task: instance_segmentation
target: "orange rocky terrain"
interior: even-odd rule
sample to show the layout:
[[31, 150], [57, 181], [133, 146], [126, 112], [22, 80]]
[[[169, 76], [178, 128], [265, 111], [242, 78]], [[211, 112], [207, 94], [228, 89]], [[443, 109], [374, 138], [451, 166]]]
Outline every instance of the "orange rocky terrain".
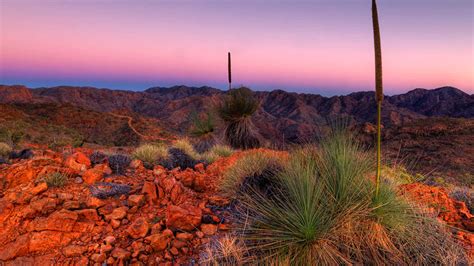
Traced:
[[[36, 150], [34, 158], [25, 160], [14, 160], [12, 165], [0, 165], [0, 265], [47, 265], [51, 264], [70, 265], [121, 265], [129, 263], [135, 265], [163, 265], [199, 263], [199, 254], [204, 245], [232, 229], [226, 207], [231, 201], [218, 195], [217, 185], [225, 169], [245, 153], [258, 151], [237, 152], [230, 157], [220, 159], [207, 167], [202, 164], [196, 165], [195, 170], [166, 169], [156, 165], [153, 170], [146, 169], [140, 161], [134, 160], [123, 175], [112, 175], [107, 162], [93, 166], [88, 156], [93, 152], [85, 149], [76, 149], [68, 155], [47, 150]], [[473, 256], [474, 236], [474, 219], [463, 203], [452, 200], [443, 189], [417, 184], [411, 184], [400, 187], [401, 193], [406, 193], [423, 204], [434, 214], [451, 226], [457, 237]], [[66, 185], [60, 188], [47, 186], [39, 177], [52, 172], [61, 172], [68, 176]], [[96, 192], [102, 189], [105, 193], [115, 190], [115, 196], [106, 197]]]

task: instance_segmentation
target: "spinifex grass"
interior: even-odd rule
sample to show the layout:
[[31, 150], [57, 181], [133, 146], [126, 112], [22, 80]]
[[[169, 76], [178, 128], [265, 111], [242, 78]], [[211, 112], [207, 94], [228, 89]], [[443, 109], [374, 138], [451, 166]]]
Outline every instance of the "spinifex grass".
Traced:
[[310, 146], [291, 152], [290, 158], [281, 171], [276, 173], [268, 185], [274, 188], [269, 194], [250, 185], [244, 190], [236, 186], [241, 192], [237, 194], [239, 215], [236, 224], [250, 254], [255, 256], [259, 263], [286, 265], [383, 264], [412, 265], [423, 264], [444, 264], [447, 257], [454, 263], [463, 262], [465, 254], [435, 221], [425, 216], [403, 198], [398, 196], [394, 187], [388, 182], [381, 183], [378, 197], [374, 196], [376, 185], [370, 178], [372, 174], [370, 155], [354, 139], [349, 133], [334, 131], [329, 138], [323, 139], [318, 147]]

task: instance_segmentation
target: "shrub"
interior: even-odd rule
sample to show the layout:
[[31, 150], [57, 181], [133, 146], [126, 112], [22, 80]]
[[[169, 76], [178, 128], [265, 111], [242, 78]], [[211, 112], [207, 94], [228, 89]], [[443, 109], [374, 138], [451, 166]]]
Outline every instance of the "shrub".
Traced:
[[135, 150], [132, 155], [133, 159], [138, 159], [144, 162], [145, 165], [154, 165], [159, 163], [159, 162], [168, 158], [168, 151], [167, 147], [160, 145], [161, 146], [146, 144], [142, 145]]
[[10, 154], [10, 159], [29, 159], [33, 157], [34, 155], [33, 151], [30, 149], [24, 149], [18, 152], [16, 151], [12, 151]]
[[255, 148], [260, 146], [260, 141], [257, 135], [256, 130], [252, 122], [251, 117], [256, 111], [258, 109], [259, 103], [254, 97], [251, 90], [242, 86], [242, 88], [230, 90], [222, 102], [217, 106], [217, 110], [220, 117], [226, 124], [225, 131], [225, 137], [229, 144], [234, 148], [248, 149]]
[[187, 138], [183, 138], [175, 141], [172, 146], [173, 148], [178, 149], [182, 151], [192, 158], [196, 160], [200, 157], [198, 153], [195, 151], [193, 146]]
[[50, 187], [63, 187], [67, 182], [67, 176], [64, 174], [60, 172], [52, 172], [54, 173], [50, 173], [42, 177], [40, 180], [45, 181], [49, 188]]
[[450, 194], [451, 197], [456, 200], [464, 202], [470, 211], [470, 212], [474, 214], [474, 192], [473, 190], [466, 187], [462, 187], [458, 188], [455, 188]]
[[7, 158], [12, 150], [12, 149], [8, 144], [1, 142], [0, 143], [0, 157], [4, 157]]
[[193, 137], [205, 137], [213, 133], [215, 129], [215, 125], [213, 115], [209, 112], [208, 112], [205, 119], [201, 119], [197, 113], [193, 113], [191, 117], [192, 123], [192, 127], [190, 133]]
[[383, 264], [410, 265], [415, 264], [429, 265], [465, 263], [465, 255], [461, 249], [439, 224], [436, 220], [424, 216], [404, 199], [398, 196], [391, 182], [381, 182], [379, 193], [374, 196], [375, 184], [369, 178], [373, 173], [371, 156], [346, 132], [331, 132], [331, 138], [323, 139], [318, 147], [309, 146], [292, 152], [288, 161], [266, 184], [275, 187], [271, 192], [252, 189], [242, 190], [238, 196], [239, 202], [236, 215], [238, 231], [252, 255], [256, 255], [256, 263], [286, 265], [315, 265], [360, 264], [376, 265]]
[[259, 187], [264, 190], [265, 183], [274, 176], [275, 172], [282, 168], [283, 160], [277, 153], [269, 152], [251, 152], [238, 159], [236, 163], [229, 168], [225, 173], [220, 185], [220, 189], [223, 193], [232, 197], [251, 187]]
[[210, 150], [200, 155], [201, 159], [202, 159], [209, 163], [212, 163], [218, 159], [222, 157], [228, 157], [232, 155], [234, 151], [231, 147], [224, 145], [214, 145]]
[[99, 151], [95, 151], [89, 156], [90, 162], [91, 160], [92, 165], [100, 164], [104, 163], [107, 159], [107, 155], [106, 154]]
[[179, 167], [183, 170], [187, 168], [191, 168], [194, 169], [194, 166], [200, 162], [189, 155], [188, 153], [181, 149], [173, 147], [168, 150], [169, 156], [169, 158], [163, 162], [163, 166], [170, 170]]
[[130, 165], [131, 161], [130, 157], [125, 155], [119, 154], [114, 154], [116, 155], [111, 155], [109, 158], [109, 165], [111, 169], [114, 174], [120, 174], [120, 175], [124, 174], [129, 165]]
[[99, 182], [92, 185], [89, 188], [92, 195], [93, 196], [100, 199], [105, 199], [111, 197], [127, 194], [130, 192], [131, 188], [130, 186], [124, 184], [110, 183], [103, 182]]

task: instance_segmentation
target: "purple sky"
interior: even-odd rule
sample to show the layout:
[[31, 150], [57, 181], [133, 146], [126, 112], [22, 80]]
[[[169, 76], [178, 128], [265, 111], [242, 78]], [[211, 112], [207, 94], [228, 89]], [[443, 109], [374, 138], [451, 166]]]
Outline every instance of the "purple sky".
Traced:
[[[24, 84], [32, 87], [62, 85], [84, 85], [122, 89], [142, 90], [152, 86], [184, 85], [226, 87], [226, 52], [231, 51], [233, 56], [234, 84], [263, 90], [280, 89], [318, 93], [328, 95], [374, 89], [374, 79], [372, 26], [369, 0], [257, 1], [184, 1], [40, 0], [0, 0], [0, 84]], [[385, 90], [387, 94], [397, 94], [417, 87], [432, 88], [450, 85], [474, 94], [473, 0], [378, 0], [381, 27]]]

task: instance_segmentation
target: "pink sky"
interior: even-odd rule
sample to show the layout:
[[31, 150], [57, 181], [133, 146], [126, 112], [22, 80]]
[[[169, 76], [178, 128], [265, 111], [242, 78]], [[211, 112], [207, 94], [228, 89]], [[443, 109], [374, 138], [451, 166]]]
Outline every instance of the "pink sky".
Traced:
[[[184, 84], [198, 86], [207, 85], [225, 88], [226, 78], [226, 52], [232, 51], [234, 83], [246, 85], [256, 89], [282, 89], [327, 94], [338, 94], [361, 90], [370, 90], [374, 87], [373, 46], [369, 0], [317, 0], [306, 2], [274, 1], [271, 5], [263, 1], [224, 2], [220, 1], [144, 1], [76, 0], [19, 0], [15, 1], [0, 1], [0, 84], [24, 84], [29, 86], [80, 85], [141, 90], [152, 86]], [[417, 87], [432, 88], [448, 85], [456, 87], [474, 94], [473, 18], [473, 2], [469, 0], [446, 1], [440, 0], [379, 0], [384, 70], [384, 81], [387, 94], [400, 93]]]

